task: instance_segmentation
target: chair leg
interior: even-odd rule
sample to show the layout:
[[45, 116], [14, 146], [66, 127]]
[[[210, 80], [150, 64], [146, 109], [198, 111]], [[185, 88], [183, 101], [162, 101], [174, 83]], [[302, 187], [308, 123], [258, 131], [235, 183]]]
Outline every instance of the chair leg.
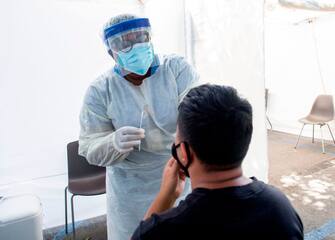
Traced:
[[75, 196], [75, 195], [74, 193], [71, 197], [71, 206], [72, 222], [73, 238], [74, 240], [75, 238], [75, 225], [74, 212], [74, 208], [73, 199]]
[[312, 139], [312, 143], [314, 143], [314, 123], [313, 125], [313, 132]]
[[273, 130], [272, 124], [271, 121], [270, 121], [268, 116], [266, 116], [266, 118], [270, 126], [271, 130]]
[[335, 140], [330, 127], [329, 124], [326, 124], [332, 137], [334, 143], [335, 145]]
[[66, 185], [65, 190], [65, 233], [68, 234], [68, 221], [67, 214], [68, 216], [67, 209], [67, 191], [68, 187]]
[[322, 144], [322, 153], [325, 154], [324, 140], [323, 138], [322, 127], [324, 125], [320, 125], [320, 129]]
[[294, 148], [296, 149], [300, 139], [302, 132], [304, 128], [305, 124], [303, 124], [302, 128], [299, 135], [297, 142]]

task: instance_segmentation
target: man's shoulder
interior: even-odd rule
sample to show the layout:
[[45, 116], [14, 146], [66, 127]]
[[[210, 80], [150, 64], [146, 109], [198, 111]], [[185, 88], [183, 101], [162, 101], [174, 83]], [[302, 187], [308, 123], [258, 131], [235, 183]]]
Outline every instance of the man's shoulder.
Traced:
[[154, 214], [149, 218], [146, 220], [142, 221], [134, 233], [131, 239], [133, 240], [146, 239], [166, 239], [167, 235], [166, 234], [166, 229], [172, 230], [171, 227], [173, 222], [177, 219], [179, 214], [177, 214], [177, 208], [170, 209], [168, 212], [160, 214]]
[[193, 207], [197, 202], [196, 198], [200, 198], [196, 194], [190, 193], [185, 200], [181, 201], [178, 206], [170, 209], [162, 213], [158, 214], [154, 214], [146, 220], [141, 222], [134, 234], [132, 240], [145, 239], [169, 239], [169, 233], [174, 234], [173, 228], [181, 225], [187, 221], [188, 217], [188, 213], [191, 212]]
[[257, 203], [257, 202], [264, 207], [268, 206], [269, 208], [270, 206], [273, 211], [285, 211], [285, 209], [293, 210], [293, 206], [291, 204], [289, 200], [283, 192], [278, 188], [270, 184], [265, 183], [256, 179], [257, 178], [252, 178], [253, 182], [250, 186], [250, 187], [253, 191], [251, 196], [255, 203]]
[[275, 202], [288, 203], [288, 204], [290, 203], [288, 199], [284, 193], [279, 189], [276, 187], [272, 185], [268, 184], [262, 182], [263, 186], [262, 197], [266, 198], [267, 201]]
[[264, 212], [267, 212], [269, 221], [269, 225], [271, 221], [271, 226], [268, 226], [278, 230], [278, 234], [281, 234], [289, 236], [296, 236], [296, 239], [303, 239], [303, 224], [298, 213], [297, 213], [295, 209], [286, 195], [282, 191], [277, 188], [273, 186], [268, 184], [264, 184], [264, 190], [262, 195], [259, 200], [260, 203], [264, 209]]

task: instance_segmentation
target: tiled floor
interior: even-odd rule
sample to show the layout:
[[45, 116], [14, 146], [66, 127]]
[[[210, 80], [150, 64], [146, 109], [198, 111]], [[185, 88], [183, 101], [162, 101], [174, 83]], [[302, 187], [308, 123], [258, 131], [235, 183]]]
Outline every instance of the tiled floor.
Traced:
[[307, 236], [306, 239], [335, 239], [335, 221], [333, 225], [335, 218], [335, 146], [330, 142], [326, 142], [326, 154], [321, 154], [321, 144], [319, 140], [312, 144], [310, 138], [302, 138], [297, 149], [293, 149], [298, 136], [272, 131], [268, 131], [269, 161], [269, 179], [270, 183], [278, 187], [285, 192], [289, 199], [290, 199], [302, 218]]

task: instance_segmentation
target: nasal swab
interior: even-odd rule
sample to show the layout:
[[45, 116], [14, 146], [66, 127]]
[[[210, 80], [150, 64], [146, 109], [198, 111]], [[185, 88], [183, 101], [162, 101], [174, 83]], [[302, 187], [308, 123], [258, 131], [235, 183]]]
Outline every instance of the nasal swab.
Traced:
[[[140, 124], [139, 128], [142, 128], [143, 117], [144, 115], [144, 110], [142, 110], [140, 121]], [[140, 139], [139, 150], [140, 152], [141, 149], [141, 141]]]

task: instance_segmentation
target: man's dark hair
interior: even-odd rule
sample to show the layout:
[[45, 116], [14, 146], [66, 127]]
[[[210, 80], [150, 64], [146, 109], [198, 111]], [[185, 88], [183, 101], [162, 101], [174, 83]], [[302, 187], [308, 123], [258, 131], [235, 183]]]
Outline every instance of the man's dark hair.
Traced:
[[234, 168], [240, 166], [248, 150], [251, 139], [253, 129], [252, 120], [252, 108], [250, 104], [247, 100], [240, 97], [235, 89], [231, 87], [206, 84], [192, 89], [185, 97], [179, 107], [178, 126], [181, 139], [189, 144], [202, 163], [206, 164], [209, 170], [225, 170]]

